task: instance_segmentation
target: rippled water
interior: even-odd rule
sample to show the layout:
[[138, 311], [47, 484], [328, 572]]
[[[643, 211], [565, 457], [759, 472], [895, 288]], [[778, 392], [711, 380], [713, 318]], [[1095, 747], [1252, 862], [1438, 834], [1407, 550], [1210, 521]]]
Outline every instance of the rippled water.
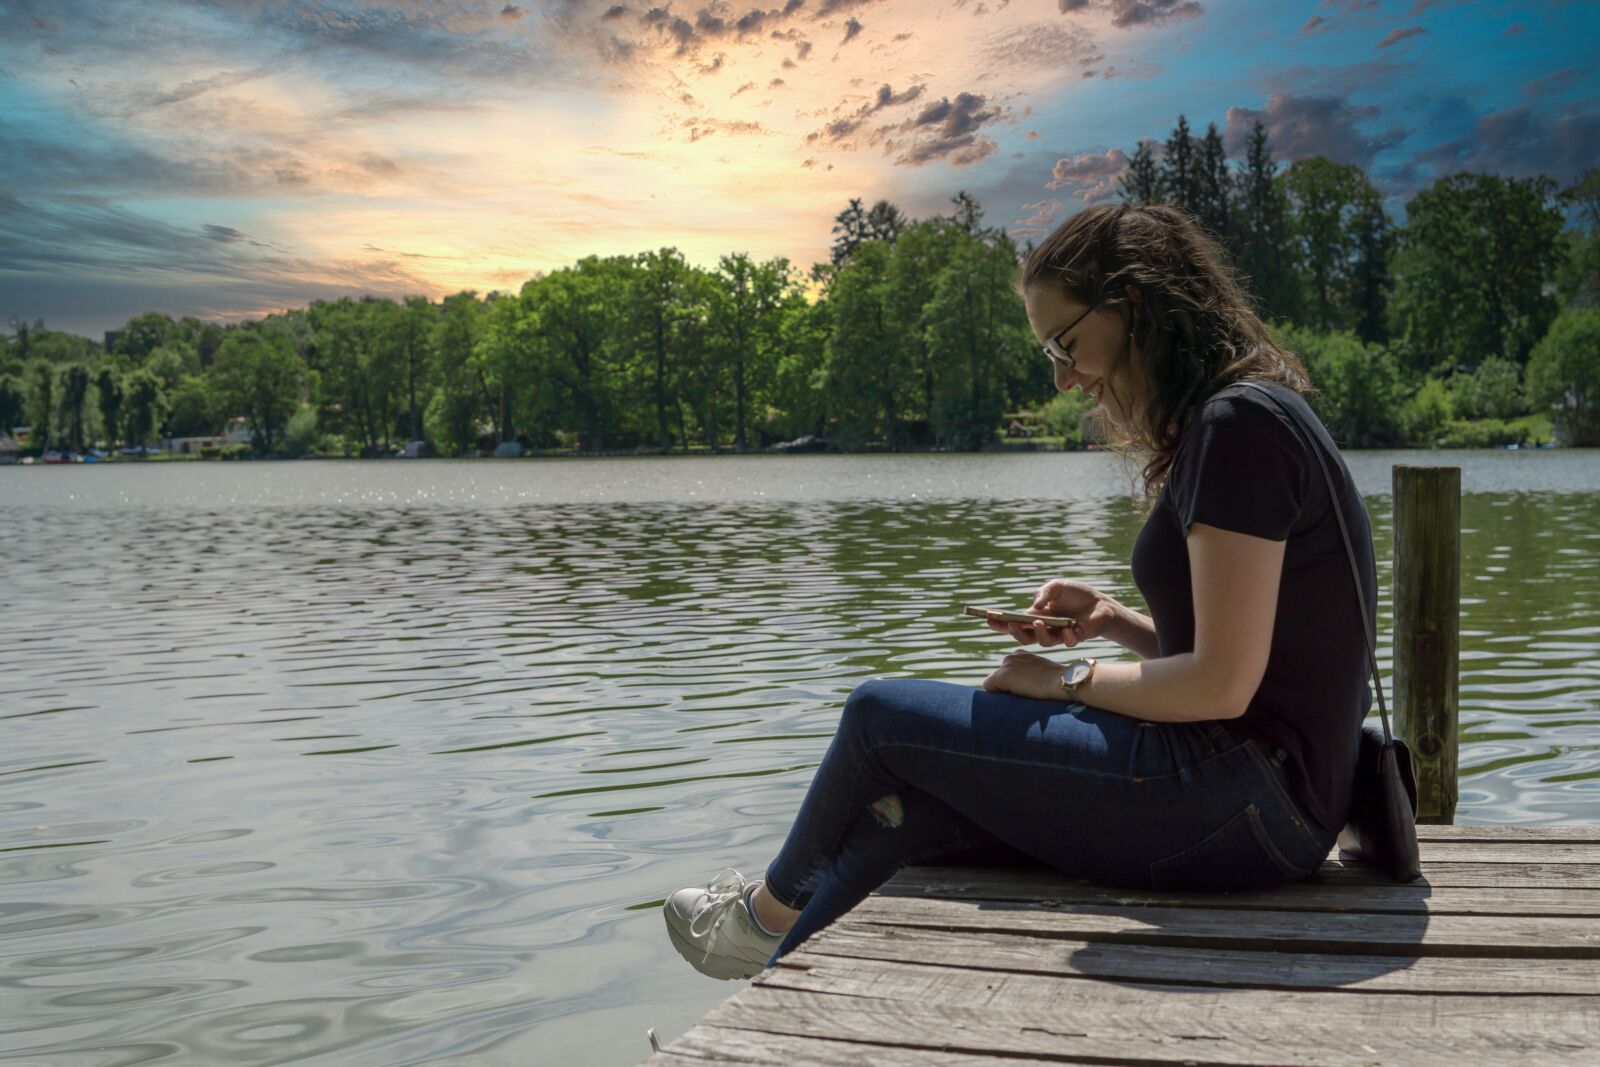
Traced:
[[[759, 873], [779, 844], [850, 689], [871, 675], [917, 675], [976, 685], [1014, 643], [955, 613], [964, 601], [1022, 602], [1043, 579], [1069, 573], [1132, 597], [1126, 558], [1141, 517], [1111, 456], [1057, 454], [415, 463], [214, 464], [0, 470], [4, 547], [0, 692], [0, 1061], [56, 1067], [146, 1063], [470, 1064], [635, 1063], [647, 1054], [646, 1026], [669, 1039], [738, 987], [701, 978], [678, 959], [661, 930], [659, 898], [728, 864]], [[1600, 822], [1600, 456], [1579, 452], [1352, 455], [1387, 567], [1391, 462], [1459, 463], [1464, 469], [1461, 822]]]

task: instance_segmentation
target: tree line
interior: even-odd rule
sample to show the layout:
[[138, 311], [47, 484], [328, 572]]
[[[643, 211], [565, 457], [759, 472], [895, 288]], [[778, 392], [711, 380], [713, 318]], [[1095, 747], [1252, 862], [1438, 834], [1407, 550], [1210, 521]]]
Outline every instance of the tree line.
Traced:
[[[815, 434], [839, 449], [982, 448], [994, 442], [1008, 413], [1027, 411], [1071, 442], [1085, 402], [1058, 394], [1010, 282], [1031, 246], [984, 222], [982, 205], [963, 191], [948, 214], [912, 220], [891, 203], [854, 200], [835, 218], [831, 259], [802, 273], [787, 260], [728, 253], [712, 268], [690, 265], [676, 248], [582, 260], [528, 280], [519, 291], [325, 301], [231, 326], [146, 312], [98, 343], [14, 318], [0, 341], [0, 430], [30, 424], [35, 446], [86, 447], [215, 434], [230, 418], [245, 418], [259, 453], [387, 455], [403, 441], [426, 440], [443, 455], [473, 454], [512, 440], [531, 450], [745, 450]], [[1242, 160], [1229, 160], [1214, 122], [1197, 137], [1182, 116], [1167, 141], [1138, 144], [1120, 186], [1125, 200], [1176, 203], [1222, 240], [1247, 280], [1264, 317], [1311, 367], [1322, 415], [1343, 445], [1497, 444], [1526, 436], [1549, 417], [1568, 444], [1600, 444], [1600, 168], [1565, 189], [1550, 179], [1462, 173], [1440, 178], [1411, 198], [1398, 225], [1362, 168], [1317, 157], [1278, 164], [1257, 122]]]

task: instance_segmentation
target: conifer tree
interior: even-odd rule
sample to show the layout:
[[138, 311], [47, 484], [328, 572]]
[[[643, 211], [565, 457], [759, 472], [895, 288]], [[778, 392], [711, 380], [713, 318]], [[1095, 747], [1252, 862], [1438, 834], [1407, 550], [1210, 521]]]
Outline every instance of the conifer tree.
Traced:
[[1166, 145], [1166, 151], [1162, 169], [1162, 182], [1166, 201], [1193, 212], [1196, 199], [1196, 147], [1188, 126], [1185, 116], [1181, 115]]

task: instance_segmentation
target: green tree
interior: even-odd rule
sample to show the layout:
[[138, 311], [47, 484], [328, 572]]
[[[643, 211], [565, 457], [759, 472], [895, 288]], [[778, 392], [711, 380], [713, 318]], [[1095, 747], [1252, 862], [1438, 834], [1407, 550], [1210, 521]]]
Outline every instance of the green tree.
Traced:
[[1124, 200], [1137, 204], [1154, 203], [1161, 201], [1161, 174], [1153, 152], [1154, 141], [1146, 139], [1140, 141], [1129, 161], [1128, 169], [1119, 181], [1120, 192]]
[[1463, 419], [1510, 419], [1527, 412], [1523, 390], [1521, 369], [1516, 363], [1498, 356], [1489, 356], [1474, 371], [1459, 371], [1451, 376], [1447, 382], [1454, 414]]
[[689, 271], [682, 253], [675, 248], [663, 248], [640, 255], [634, 283], [637, 299], [629, 299], [626, 304], [633, 312], [631, 329], [648, 364], [648, 386], [655, 417], [655, 437], [658, 448], [667, 449], [672, 445], [671, 416], [678, 406], [674, 381], [679, 363], [685, 356], [678, 343], [678, 322], [692, 312], [687, 303], [686, 281]]
[[1459, 174], [1440, 179], [1407, 203], [1407, 224], [1400, 230], [1392, 267], [1394, 279], [1392, 331], [1400, 340], [1408, 361], [1416, 371], [1475, 364], [1494, 354], [1523, 364], [1558, 312], [1553, 283], [1559, 254], [1557, 239], [1562, 221], [1549, 178], [1516, 179], [1484, 174]]
[[848, 260], [858, 245], [871, 237], [868, 228], [867, 214], [861, 198], [851, 198], [847, 207], [836, 216], [832, 231], [835, 236], [831, 254], [833, 264], [838, 265]]
[[913, 436], [920, 438], [931, 433], [936, 373], [932, 342], [924, 326], [923, 314], [932, 299], [935, 280], [952, 259], [956, 248], [968, 239], [963, 231], [944, 218], [915, 222], [903, 231], [890, 251], [883, 293], [890, 337], [887, 342], [899, 349], [889, 358], [892, 366], [905, 367], [915, 380], [916, 398], [905, 402], [905, 409], [918, 415], [912, 423], [920, 431]]
[[477, 438], [479, 420], [497, 407], [489, 403], [487, 383], [472, 365], [472, 353], [481, 334], [484, 306], [474, 291], [463, 291], [443, 298], [431, 340], [437, 391], [425, 419], [429, 438], [445, 455], [455, 455], [471, 448]]
[[180, 379], [168, 398], [166, 425], [170, 436], [179, 437], [211, 436], [217, 433], [220, 422], [215, 412], [215, 405], [205, 379], [197, 375], [189, 375]]
[[212, 389], [221, 409], [229, 414], [240, 414], [247, 419], [258, 451], [273, 452], [289, 416], [298, 409], [305, 368], [288, 337], [278, 332], [248, 328], [232, 332], [218, 349], [210, 374]]
[[1294, 245], [1294, 259], [1301, 265], [1304, 294], [1301, 322], [1325, 331], [1355, 328], [1364, 316], [1357, 307], [1358, 293], [1373, 306], [1367, 317], [1381, 318], [1386, 281], [1384, 266], [1387, 260], [1386, 225], [1379, 196], [1360, 168], [1316, 156], [1292, 162], [1283, 175], [1283, 186], [1291, 208], [1289, 233]]
[[[56, 372], [48, 362], [41, 360], [32, 363], [32, 404], [30, 408], [31, 435], [30, 444], [42, 449], [48, 449], [56, 438], [57, 405]], [[36, 339], [42, 331], [35, 331], [34, 336]]]
[[1298, 269], [1289, 227], [1289, 206], [1284, 182], [1278, 177], [1265, 130], [1258, 119], [1253, 126], [1245, 161], [1237, 180], [1239, 204], [1236, 214], [1238, 226], [1237, 264], [1250, 279], [1264, 316], [1271, 320], [1293, 319], [1299, 312], [1298, 290], [1295, 281]]
[[125, 397], [122, 377], [116, 366], [102, 365], [96, 374], [94, 382], [98, 407], [100, 412], [108, 447], [115, 448], [119, 440], [120, 416]]
[[84, 449], [84, 413], [87, 403], [91, 380], [88, 369], [82, 364], [72, 364], [61, 373], [62, 410], [67, 426], [69, 444], [72, 451], [81, 453]]
[[128, 374], [124, 382], [126, 393], [126, 418], [124, 424], [127, 441], [133, 445], [144, 447], [155, 433], [164, 416], [166, 399], [162, 381], [157, 375], [145, 368], [138, 368]]
[[895, 420], [902, 407], [900, 396], [909, 381], [908, 369], [899, 360], [903, 350], [889, 325], [886, 304], [890, 247], [878, 241], [862, 245], [848, 263], [833, 276], [829, 293], [832, 331], [827, 344], [825, 378], [828, 410], [836, 421], [828, 436], [846, 448], [857, 448], [880, 440], [893, 450], [899, 444]]
[[149, 312], [130, 319], [119, 331], [115, 331], [114, 352], [127, 357], [139, 366], [156, 349], [166, 344], [180, 332], [177, 323], [167, 315], [157, 312]]
[[865, 228], [867, 235], [872, 239], [893, 243], [908, 224], [908, 220], [897, 206], [887, 200], [878, 200], [867, 213]]
[[1397, 365], [1383, 348], [1365, 344], [1353, 332], [1324, 332], [1302, 327], [1283, 327], [1280, 333], [1289, 348], [1301, 356], [1318, 391], [1310, 400], [1335, 441], [1345, 447], [1385, 447], [1396, 443], [1399, 437], [1399, 377]]
[[1193, 212], [1198, 199], [1197, 156], [1196, 147], [1185, 116], [1180, 115], [1177, 126], [1173, 130], [1167, 142], [1162, 167], [1161, 185], [1165, 201]]
[[0, 431], [9, 434], [20, 424], [26, 409], [26, 395], [23, 382], [13, 374], [0, 374]]
[[1210, 123], [1201, 142], [1195, 163], [1194, 184], [1194, 210], [1197, 220], [1230, 248], [1234, 247], [1234, 231], [1231, 200], [1232, 184], [1224, 145], [1215, 123]]
[[1573, 446], [1600, 446], [1600, 308], [1580, 308], [1562, 312], [1552, 324], [1546, 336], [1535, 347], [1528, 362], [1527, 379], [1530, 396], [1552, 409], [1553, 425], [1565, 444]]
[[722, 256], [715, 276], [719, 285], [709, 311], [711, 324], [728, 355], [727, 361], [734, 392], [735, 418], [735, 448], [742, 452], [748, 448], [747, 417], [752, 406], [752, 383], [769, 381], [776, 350], [772, 332], [779, 321], [777, 314], [789, 285], [789, 260], [781, 258], [757, 264], [745, 252]]
[[993, 442], [1002, 413], [1009, 408], [1007, 385], [1019, 363], [1037, 355], [1037, 344], [1011, 286], [1016, 272], [1016, 248], [1007, 238], [994, 247], [975, 242], [963, 242], [938, 278], [924, 318], [937, 369], [933, 418], [935, 435], [948, 447], [965, 450], [980, 449]]

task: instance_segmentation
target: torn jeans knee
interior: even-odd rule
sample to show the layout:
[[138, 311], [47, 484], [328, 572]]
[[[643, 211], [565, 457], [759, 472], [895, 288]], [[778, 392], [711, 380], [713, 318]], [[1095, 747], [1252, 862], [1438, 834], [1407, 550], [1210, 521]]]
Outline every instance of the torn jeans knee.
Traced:
[[890, 794], [880, 798], [869, 805], [869, 809], [882, 827], [890, 829], [898, 828], [904, 820], [904, 811], [901, 799], [898, 794]]

